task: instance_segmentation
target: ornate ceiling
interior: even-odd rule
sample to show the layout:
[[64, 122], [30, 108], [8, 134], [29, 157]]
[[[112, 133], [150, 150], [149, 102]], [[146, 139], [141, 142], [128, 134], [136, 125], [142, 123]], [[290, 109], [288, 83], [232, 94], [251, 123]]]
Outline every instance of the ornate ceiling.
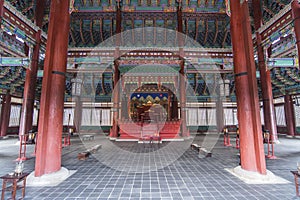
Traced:
[[[121, 28], [123, 33], [121, 39], [121, 46], [126, 47], [136, 46], [141, 47], [157, 46], [170, 47], [178, 46], [176, 34], [168, 34], [168, 32], [177, 30], [178, 24], [178, 16], [177, 7], [178, 3], [174, 0], [123, 0], [121, 3]], [[182, 2], [182, 26], [185, 37], [185, 47], [192, 48], [197, 44], [197, 47], [212, 48], [231, 48], [230, 27], [230, 19], [225, 0], [187, 0]], [[73, 49], [84, 47], [85, 48], [92, 48], [103, 45], [107, 47], [114, 47], [114, 41], [110, 39], [116, 32], [116, 5], [119, 1], [105, 0], [74, 0], [70, 10], [71, 12], [71, 22], [69, 36], [69, 47]], [[90, 73], [85, 74], [84, 79], [86, 79], [83, 92], [86, 96], [93, 95], [100, 101], [104, 100], [109, 102], [112, 88], [112, 70], [97, 75]], [[294, 93], [298, 91], [300, 77], [298, 71], [292, 68], [280, 69], [274, 68], [271, 73], [274, 95], [279, 96], [283, 95], [283, 88], [287, 91]], [[22, 96], [22, 88], [25, 78], [25, 70], [18, 67], [5, 68], [1, 67], [1, 72], [0, 76], [1, 82], [0, 88], [4, 89], [8, 87], [13, 88], [14, 96]], [[219, 86], [208, 83], [210, 78], [215, 79], [215, 75], [211, 74], [207, 74], [195, 75], [198, 73], [188, 73], [188, 80], [194, 91], [197, 96], [203, 96], [208, 98], [211, 94], [205, 85], [210, 85], [214, 92]], [[290, 2], [290, 0], [262, 0], [263, 13], [264, 23], [268, 22]], [[37, 0], [6, 0], [27, 18], [34, 23], [35, 12]], [[39, 0], [46, 2], [45, 13], [42, 28], [47, 33], [48, 22], [49, 18], [50, 0]], [[71, 92], [71, 79], [74, 75], [71, 73], [67, 75], [66, 98]], [[234, 98], [234, 80], [232, 75], [228, 74], [226, 76], [230, 81], [230, 94]], [[254, 8], [251, 0], [248, 0], [251, 14]], [[39, 78], [37, 91], [40, 91], [41, 78]], [[283, 46], [278, 44], [278, 48]], [[12, 46], [10, 43], [6, 46]]]
[[[225, 0], [182, 0], [183, 24], [183, 32], [191, 38], [197, 41], [201, 46], [208, 47], [231, 47], [229, 23], [230, 20], [226, 13], [227, 9]], [[116, 28], [116, 1], [110, 0], [73, 0], [71, 8], [72, 12], [71, 17], [70, 37], [69, 42], [70, 47], [93, 47], [98, 45], [115, 34]], [[125, 31], [136, 28], [157, 27], [175, 30], [177, 26], [177, 16], [176, 11], [177, 5], [176, 0], [121, 0], [122, 24], [122, 31]], [[290, 2], [290, 0], [262, 0], [264, 22], [267, 22]], [[12, 5], [30, 20], [34, 22], [36, 0], [8, 0]], [[49, 14], [50, 0], [46, 0], [46, 6], [43, 26], [43, 30], [47, 33]], [[135, 44], [144, 41], [140, 41], [146, 34], [141, 32], [141, 35], [135, 35], [131, 36], [131, 42]], [[162, 34], [158, 30], [154, 30], [150, 35], [153, 43], [156, 43], [154, 36]], [[249, 0], [250, 9], [252, 9], [252, 1]]]

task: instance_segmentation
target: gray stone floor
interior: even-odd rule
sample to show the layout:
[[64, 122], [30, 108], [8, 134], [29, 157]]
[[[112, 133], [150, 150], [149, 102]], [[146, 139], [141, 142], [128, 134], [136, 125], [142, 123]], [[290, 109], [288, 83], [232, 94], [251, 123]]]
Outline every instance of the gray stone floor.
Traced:
[[[111, 200], [142, 199], [161, 199], [165, 200], [170, 199], [236, 199], [240, 200], [245, 199], [297, 199], [292, 175], [289, 170], [296, 170], [297, 161], [300, 162], [300, 140], [280, 137], [281, 144], [275, 145], [275, 155], [279, 158], [275, 160], [267, 160], [267, 168], [275, 174], [289, 181], [289, 184], [264, 184], [254, 185], [245, 183], [229, 173], [224, 169], [238, 167], [238, 150], [232, 147], [224, 147], [222, 137], [216, 134], [207, 136], [199, 135], [192, 139], [184, 142], [164, 142], [160, 144], [139, 144], [135, 142], [118, 142], [110, 141], [103, 136], [96, 136], [94, 141], [82, 141], [76, 136], [72, 137], [71, 146], [63, 148], [62, 165], [70, 170], [78, 170], [72, 176], [62, 183], [54, 187], [26, 187], [26, 199], [50, 199], [107, 199]], [[14, 160], [18, 155], [19, 147], [15, 138], [0, 140], [0, 161], [1, 175], [12, 172], [15, 166]], [[197, 143], [211, 150], [213, 154], [211, 158], [200, 158], [195, 150], [189, 149], [190, 143]], [[80, 161], [76, 158], [78, 153], [101, 143], [102, 147], [85, 161]], [[25, 171], [31, 172], [34, 168], [34, 159], [31, 155], [34, 149], [34, 145], [28, 145], [27, 154], [30, 159], [25, 162]], [[235, 141], [232, 135], [232, 144]], [[8, 193], [5, 198], [10, 198]]]

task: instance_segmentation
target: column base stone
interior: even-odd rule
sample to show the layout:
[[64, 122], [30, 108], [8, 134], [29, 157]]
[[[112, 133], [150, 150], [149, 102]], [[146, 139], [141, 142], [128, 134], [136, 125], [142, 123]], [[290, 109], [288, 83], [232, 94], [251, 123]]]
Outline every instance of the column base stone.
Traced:
[[61, 169], [59, 171], [48, 174], [45, 174], [40, 177], [35, 177], [34, 175], [34, 171], [30, 173], [30, 174], [27, 178], [26, 182], [27, 186], [33, 187], [52, 186], [56, 186], [63, 182], [65, 180], [76, 172], [76, 170], [69, 170], [63, 167], [61, 167]]
[[241, 180], [248, 184], [286, 184], [290, 183], [290, 182], [278, 176], [274, 175], [271, 171], [267, 170], [267, 174], [265, 175], [263, 175], [257, 172], [248, 171], [241, 168], [241, 166], [238, 166], [232, 169], [224, 169]]

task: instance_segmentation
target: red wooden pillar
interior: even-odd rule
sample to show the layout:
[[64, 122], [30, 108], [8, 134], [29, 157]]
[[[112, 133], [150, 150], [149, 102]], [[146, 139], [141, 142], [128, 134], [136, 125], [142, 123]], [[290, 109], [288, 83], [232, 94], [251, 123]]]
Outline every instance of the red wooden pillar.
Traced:
[[80, 131], [82, 116], [82, 102], [80, 98], [80, 96], [75, 96], [74, 99], [75, 97], [75, 102], [74, 117], [74, 122], [75, 130], [78, 134]]
[[222, 132], [224, 127], [224, 113], [223, 102], [219, 97], [216, 102], [216, 112], [217, 128], [218, 132]]
[[256, 38], [257, 48], [258, 62], [260, 74], [262, 94], [263, 98], [263, 108], [264, 114], [265, 130], [269, 130], [269, 131], [271, 135], [271, 140], [275, 142], [276, 143], [278, 142], [278, 138], [276, 122], [275, 108], [274, 107], [272, 89], [270, 71], [267, 67], [265, 62], [264, 49], [262, 45], [261, 35], [258, 31], [260, 27], [261, 27], [263, 23], [262, 12], [261, 4], [260, 0], [253, 0], [253, 5], [255, 5], [255, 9], [253, 10], [254, 14], [253, 13], [254, 19], [254, 23], [256, 31]]
[[37, 75], [38, 65], [39, 55], [41, 36], [41, 30], [39, 30], [36, 34], [36, 39], [35, 37], [36, 44], [33, 50], [33, 54], [31, 62], [31, 68], [26, 70], [26, 74], [24, 87], [23, 98], [22, 110], [21, 115], [19, 132], [19, 136], [24, 135], [31, 129], [32, 129], [32, 125], [34, 106], [35, 92]]
[[187, 137], [190, 136], [189, 129], [188, 131], [186, 120], [186, 85], [184, 69], [184, 62], [183, 60], [180, 64], [179, 80], [180, 82], [179, 86], [180, 88], [180, 109], [181, 127], [182, 135], [183, 137]]
[[117, 1], [116, 20], [116, 46], [114, 58], [115, 59], [114, 64], [114, 81], [113, 100], [113, 118], [112, 127], [110, 131], [110, 137], [114, 138], [118, 137], [119, 128], [118, 127], [119, 110], [120, 96], [120, 84], [118, 83], [120, 79], [119, 67], [119, 63], [117, 61], [120, 55], [119, 47], [121, 43], [121, 34], [120, 36], [121, 30], [121, 25], [122, 19], [121, 10], [121, 6], [120, 1]]
[[293, 136], [295, 136], [296, 131], [295, 114], [293, 100], [291, 95], [290, 94], [286, 94], [284, 97], [284, 104], [285, 116], [286, 124], [288, 132], [288, 135]]
[[[35, 34], [35, 43], [36, 43], [33, 50], [33, 54], [31, 60], [31, 64], [30, 69], [26, 70], [25, 84], [24, 85], [23, 100], [21, 116], [20, 123], [19, 135], [23, 135], [27, 133], [31, 128], [32, 130], [32, 124], [34, 108], [35, 91], [36, 85], [37, 73], [38, 69], [39, 55], [41, 39], [41, 30], [38, 30]], [[37, 3], [35, 11], [35, 22], [37, 26], [41, 28], [43, 24], [44, 9], [45, 9], [46, 0], [41, 0], [37, 2]]]
[[[296, 38], [296, 43], [298, 51], [298, 58], [300, 58], [300, 5], [298, 1], [299, 0], [293, 0], [291, 4], [293, 16], [294, 22], [294, 30]], [[300, 62], [299, 64], [299, 69], [300, 67]]]
[[3, 13], [4, 7], [4, 0], [0, 0], [0, 26], [2, 22]]
[[260, 120], [259, 103], [255, 67], [253, 51], [253, 47], [249, 17], [248, 2], [244, 0], [242, 4], [240, 1], [231, 1], [230, 7], [231, 9], [231, 32], [233, 49], [235, 81], [237, 100], [240, 140], [241, 167], [245, 170], [257, 172], [262, 174], [266, 174], [266, 167], [263, 143], [262, 139], [261, 122]]
[[110, 137], [116, 138], [117, 137], [118, 137], [119, 128], [118, 127], [119, 110], [119, 106], [120, 100], [119, 102], [120, 97], [119, 92], [120, 94], [119, 84], [118, 84], [120, 76], [119, 71], [119, 64], [116, 60], [114, 63], [114, 82], [113, 99], [113, 122], [112, 127], [110, 133]]
[[[189, 129], [188, 131], [186, 120], [186, 85], [184, 69], [184, 61], [180, 62], [179, 80], [180, 96], [180, 113], [181, 123], [181, 127], [182, 137], [186, 137], [190, 136]], [[179, 54], [182, 59], [184, 56], [183, 45], [184, 47], [183, 27], [182, 8], [182, 1], [180, 0], [178, 1], [177, 12], [177, 24], [178, 38]]]
[[174, 92], [172, 99], [172, 115], [171, 119], [178, 119], [178, 101], [175, 93]]
[[44, 63], [44, 75], [42, 85], [42, 91], [40, 105], [39, 127], [38, 130], [38, 142], [36, 154], [35, 171], [35, 176], [39, 177], [45, 174], [59, 171], [61, 167], [62, 134], [63, 128], [64, 93], [65, 87], [65, 76], [67, 60], [68, 39], [69, 33], [70, 16], [69, 15], [69, 1], [51, 1], [50, 16], [48, 31], [48, 36], [46, 50], [46, 55]]
[[7, 135], [7, 130], [9, 126], [10, 117], [11, 107], [11, 96], [9, 92], [9, 90], [6, 95], [4, 97], [2, 101], [1, 114], [0, 131], [0, 136], [2, 136], [2, 137]]

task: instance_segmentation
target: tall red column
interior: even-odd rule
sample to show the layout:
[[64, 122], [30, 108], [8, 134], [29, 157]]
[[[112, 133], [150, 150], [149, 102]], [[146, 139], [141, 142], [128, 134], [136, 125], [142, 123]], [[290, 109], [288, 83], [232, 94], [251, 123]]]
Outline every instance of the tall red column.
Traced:
[[284, 104], [285, 116], [286, 124], [288, 132], [288, 135], [293, 136], [295, 136], [296, 131], [295, 114], [293, 100], [291, 95], [290, 94], [286, 94], [284, 97]]
[[274, 107], [272, 89], [270, 71], [267, 67], [265, 62], [264, 49], [262, 45], [261, 35], [258, 31], [261, 26], [262, 26], [263, 22], [262, 15], [261, 4], [260, 0], [253, 0], [253, 5], [255, 5], [255, 9], [253, 10], [254, 14], [254, 22], [256, 33], [257, 52], [259, 69], [260, 73], [261, 87], [262, 91], [263, 103], [264, 118], [265, 126], [265, 130], [269, 130], [269, 131], [271, 135], [271, 140], [275, 142], [276, 143], [278, 142], [278, 138], [276, 122], [275, 108]]
[[7, 130], [9, 126], [10, 117], [11, 107], [11, 96], [9, 92], [9, 90], [4, 97], [2, 101], [1, 114], [0, 131], [0, 136], [2, 136], [2, 137], [7, 135]]
[[38, 67], [39, 56], [41, 37], [41, 30], [39, 30], [36, 34], [36, 39], [35, 37], [36, 44], [33, 50], [33, 54], [31, 62], [31, 68], [26, 70], [25, 85], [24, 83], [23, 101], [21, 115], [19, 133], [20, 136], [26, 134], [32, 127], [33, 116], [34, 106], [35, 92], [37, 75]]
[[222, 132], [222, 131], [224, 127], [224, 114], [223, 101], [219, 98], [218, 100], [217, 98], [216, 105], [216, 114], [217, 128], [218, 132]]
[[82, 102], [80, 98], [80, 96], [74, 96], [75, 100], [74, 117], [73, 123], [75, 127], [75, 131], [78, 133], [80, 133], [80, 130], [82, 118]]
[[248, 1], [239, 2], [241, 1], [231, 1], [230, 7], [231, 9], [231, 32], [233, 49], [235, 81], [238, 112], [238, 117], [240, 136], [240, 143], [241, 165], [242, 169], [257, 172], [262, 174], [266, 174], [266, 167], [263, 143], [259, 107], [259, 103], [255, 67], [253, 51], [253, 46], [251, 34], [248, 5]]
[[114, 64], [114, 81], [113, 100], [113, 118], [112, 127], [110, 131], [110, 137], [114, 138], [118, 137], [119, 130], [118, 125], [119, 112], [120, 94], [120, 84], [118, 83], [120, 78], [119, 68], [119, 64], [117, 61], [120, 55], [119, 54], [119, 47], [121, 43], [121, 35], [120, 37], [121, 29], [122, 16], [121, 13], [121, 6], [120, 1], [117, 1], [116, 20], [116, 46], [114, 58], [115, 59]]
[[119, 109], [120, 97], [119, 92], [120, 94], [120, 90], [119, 88], [120, 84], [118, 84], [120, 76], [118, 67], [119, 65], [119, 64], [116, 60], [114, 63], [114, 82], [113, 99], [113, 121], [112, 128], [110, 132], [110, 137], [116, 138], [117, 137], [118, 137], [119, 128], [118, 127]]
[[[186, 137], [190, 136], [189, 129], [188, 131], [186, 120], [186, 85], [184, 69], [184, 62], [183, 60], [180, 64], [179, 78], [180, 98], [180, 110], [181, 126], [182, 137]], [[182, 0], [178, 1], [177, 12], [177, 23], [178, 39], [179, 53], [181, 58], [185, 57], [184, 56], [183, 46], [184, 46], [183, 28], [182, 9]]]
[[188, 131], [186, 120], [186, 85], [184, 69], [184, 61], [182, 61], [180, 65], [179, 79], [180, 83], [180, 109], [181, 127], [182, 135], [183, 137], [187, 137], [190, 136], [189, 129]]
[[35, 167], [35, 175], [37, 177], [54, 172], [59, 171], [61, 167], [62, 134], [63, 128], [64, 93], [65, 87], [65, 78], [67, 59], [68, 40], [70, 20], [69, 11], [69, 1], [51, 1], [50, 18], [48, 29], [48, 36], [46, 50], [46, 55], [44, 63], [44, 75], [42, 85], [42, 91], [40, 105], [39, 127], [38, 130], [39, 136], [38, 136]]
[[0, 26], [2, 22], [3, 13], [4, 7], [4, 0], [0, 0]]
[[[298, 58], [300, 58], [300, 5], [298, 1], [299, 0], [293, 0], [291, 4], [292, 11], [293, 15], [294, 23], [294, 30], [296, 38], [296, 43], [298, 51]], [[300, 62], [299, 64], [299, 69], [300, 67]]]

